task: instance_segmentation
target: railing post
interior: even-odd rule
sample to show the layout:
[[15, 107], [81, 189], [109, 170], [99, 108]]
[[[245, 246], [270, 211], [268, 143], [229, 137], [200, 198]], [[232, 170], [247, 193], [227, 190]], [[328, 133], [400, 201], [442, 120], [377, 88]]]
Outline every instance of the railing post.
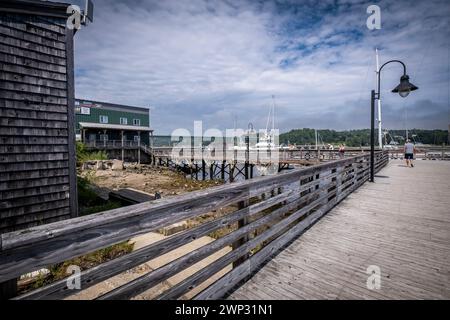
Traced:
[[202, 180], [206, 180], [206, 164], [204, 159], [202, 159]]
[[14, 297], [17, 296], [17, 282], [19, 280], [15, 278], [10, 280], [0, 283], [0, 300], [6, 300]]
[[[234, 242], [232, 246], [233, 250], [234, 250], [241, 246], [247, 242], [249, 241], [249, 236], [247, 233], [246, 235]], [[249, 256], [248, 252], [240, 258], [233, 262], [233, 268], [235, 268], [244, 262]], [[248, 199], [243, 201], [238, 202], [238, 210], [240, 210], [244, 208], [248, 208], [249, 204], [249, 200]], [[238, 221], [238, 229], [244, 227], [247, 223], [248, 225], [248, 219], [249, 218], [245, 217], [244, 218]]]

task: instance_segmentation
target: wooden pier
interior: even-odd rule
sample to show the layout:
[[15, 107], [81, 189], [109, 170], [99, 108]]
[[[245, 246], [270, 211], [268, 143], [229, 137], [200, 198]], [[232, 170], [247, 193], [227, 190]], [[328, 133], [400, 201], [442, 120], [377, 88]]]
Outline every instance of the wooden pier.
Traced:
[[[80, 279], [81, 289], [69, 289], [66, 278], [17, 297], [14, 299], [64, 299], [149, 261], [170, 253], [195, 240], [227, 227], [233, 227], [216, 239], [120, 286], [99, 294], [96, 299], [129, 299], [150, 290], [162, 282], [200, 263], [224, 248], [230, 248], [226, 253], [165, 290], [156, 294], [155, 299], [174, 299], [185, 297], [194, 291], [193, 299], [217, 299], [227, 297], [233, 299], [449, 299], [450, 218], [449, 213], [450, 161], [416, 161], [416, 168], [408, 168], [399, 160], [388, 162], [388, 152], [377, 152], [376, 157], [376, 183], [369, 183], [368, 154], [332, 161], [271, 176], [259, 177], [165, 199], [160, 199], [86, 216], [1, 235], [0, 260], [0, 283], [35, 270], [104, 248], [139, 235], [155, 231], [178, 222], [210, 214], [228, 206], [232, 210], [161, 240], [142, 247], [130, 253], [81, 272]], [[380, 289], [368, 289], [368, 267], [380, 269]]]
[[[81, 272], [80, 277], [81, 290], [85, 289], [179, 248], [201, 237], [226, 228], [227, 232], [213, 241], [123, 285], [97, 297], [99, 299], [128, 299], [147, 291], [162, 282], [206, 259], [225, 247], [233, 248], [228, 253], [154, 298], [161, 299], [175, 299], [183, 296], [224, 270], [231, 270], [196, 295], [194, 299], [213, 299], [222, 297], [274, 254], [299, 235], [333, 207], [366, 182], [369, 176], [369, 154], [362, 155], [294, 170], [280, 174], [227, 184], [170, 198], [160, 199], [59, 222], [0, 235], [0, 284], [21, 275], [42, 268], [125, 241], [138, 235], [156, 231], [175, 223], [207, 215], [212, 218], [160, 241], [150, 244], [130, 253]], [[68, 288], [67, 280], [63, 279], [18, 297], [16, 299], [63, 299], [80, 291]], [[388, 154], [379, 152], [375, 158], [377, 172], [388, 163]], [[210, 216], [226, 207], [230, 209], [221, 215]]]
[[[314, 226], [269, 262], [248, 281], [230, 295], [230, 299], [450, 299], [450, 161], [416, 161], [415, 168], [407, 168], [402, 161], [394, 160], [375, 177], [376, 183], [367, 183], [349, 196], [333, 209]], [[369, 276], [365, 271], [372, 265], [380, 267], [380, 289], [368, 289], [366, 283]]]

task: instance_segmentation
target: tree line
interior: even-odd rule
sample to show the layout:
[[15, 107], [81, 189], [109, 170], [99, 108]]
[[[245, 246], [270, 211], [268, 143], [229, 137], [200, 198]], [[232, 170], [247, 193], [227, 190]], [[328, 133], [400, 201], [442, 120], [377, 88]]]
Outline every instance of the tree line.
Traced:
[[[331, 144], [335, 145], [344, 144], [351, 147], [368, 146], [370, 145], [370, 129], [363, 129], [340, 131], [325, 129], [323, 130], [317, 130], [319, 138], [319, 144]], [[408, 138], [415, 143], [432, 144], [436, 145], [449, 144], [448, 130], [438, 130], [412, 129], [408, 131]], [[280, 134], [279, 142], [285, 144], [310, 145], [315, 145], [315, 129], [303, 128], [301, 129], [295, 129], [285, 133]], [[405, 130], [389, 130], [387, 135], [385, 135], [387, 143], [393, 143], [404, 144], [405, 140], [406, 132]], [[377, 139], [378, 133], [376, 131], [376, 141], [378, 144]], [[383, 136], [383, 143], [385, 143], [385, 139]]]

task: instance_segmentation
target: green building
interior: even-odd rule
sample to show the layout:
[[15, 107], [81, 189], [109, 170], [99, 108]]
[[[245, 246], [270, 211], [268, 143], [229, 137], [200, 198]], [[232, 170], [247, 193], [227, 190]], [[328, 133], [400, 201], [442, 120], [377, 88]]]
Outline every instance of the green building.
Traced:
[[140, 107], [128, 106], [88, 100], [75, 99], [75, 103], [76, 137], [78, 141], [82, 141], [87, 145], [92, 147], [113, 146], [129, 146], [150, 145], [150, 137], [154, 131], [150, 128], [149, 109]]

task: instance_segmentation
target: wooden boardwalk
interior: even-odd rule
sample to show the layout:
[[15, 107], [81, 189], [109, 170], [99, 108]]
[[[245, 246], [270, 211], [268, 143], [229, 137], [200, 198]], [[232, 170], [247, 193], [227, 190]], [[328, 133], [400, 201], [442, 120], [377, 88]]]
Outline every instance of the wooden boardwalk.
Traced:
[[[350, 195], [307, 231], [271, 260], [249, 280], [231, 294], [228, 299], [450, 299], [450, 162], [442, 161], [416, 161], [414, 168], [408, 168], [399, 160], [394, 160], [376, 176], [376, 183], [366, 183]], [[368, 289], [366, 283], [369, 276], [366, 272], [370, 265], [379, 266], [381, 273], [381, 287], [377, 289]]]

